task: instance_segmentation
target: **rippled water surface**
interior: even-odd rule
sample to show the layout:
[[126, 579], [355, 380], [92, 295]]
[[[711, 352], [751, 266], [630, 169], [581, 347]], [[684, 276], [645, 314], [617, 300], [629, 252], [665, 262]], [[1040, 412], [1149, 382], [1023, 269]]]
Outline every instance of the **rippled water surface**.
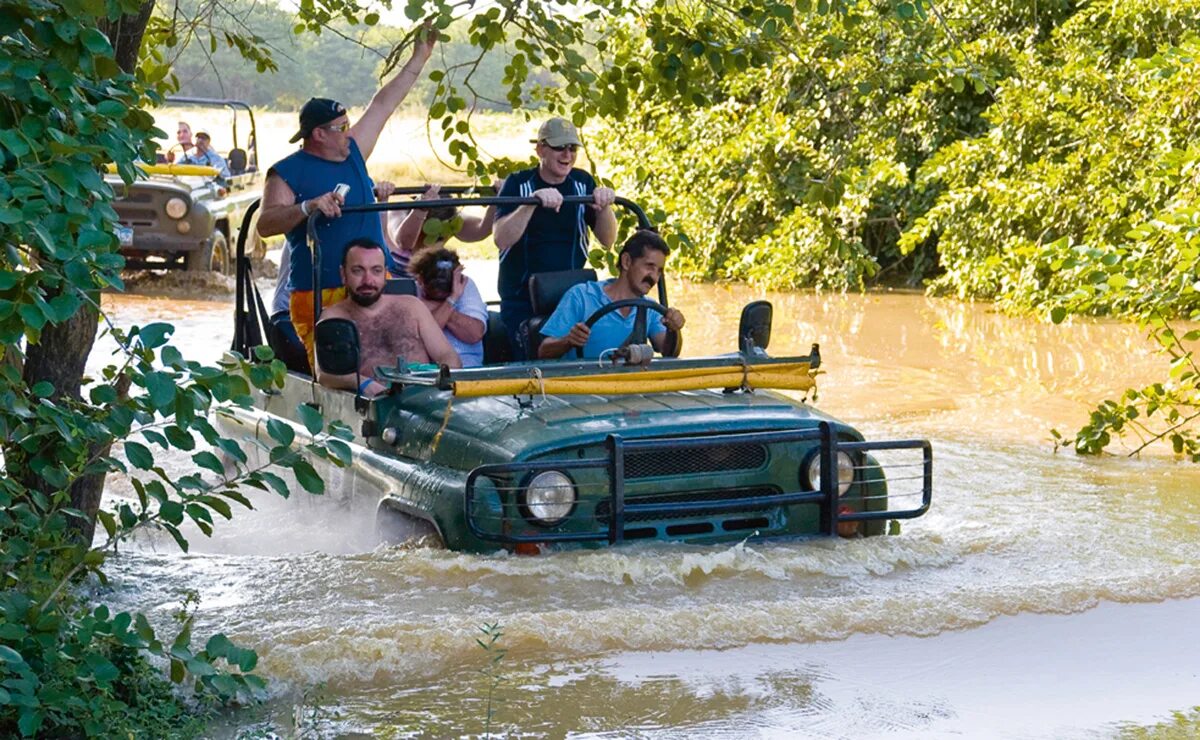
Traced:
[[[983, 305], [964, 305], [906, 293], [862, 296], [769, 295], [775, 307], [773, 353], [803, 352], [819, 341], [824, 363], [816, 405], [856, 425], [868, 438], [928, 436], [936, 449], [933, 511], [890, 538], [741, 544], [730, 547], [637, 546], [535, 557], [475, 556], [425, 548], [373, 549], [370, 512], [317, 500], [265, 501], [183, 555], [165, 543], [145, 542], [116, 562], [113, 598], [167, 618], [189, 587], [200, 593], [197, 634], [220, 630], [257, 649], [276, 696], [268, 706], [228, 718], [217, 734], [268, 728], [314, 736], [452, 736], [483, 733], [491, 698], [492, 732], [529, 736], [1095, 737], [1113, 735], [1125, 723], [1148, 724], [1200, 703], [1200, 650], [1194, 646], [1200, 603], [1200, 471], [1160, 453], [1137, 459], [1087, 459], [1052, 449], [1049, 429], [1071, 431], [1085, 420], [1090, 403], [1155, 377], [1164, 364], [1134, 327], [1090, 321], [1055, 327], [999, 316]], [[179, 325], [176, 341], [190, 358], [215, 359], [231, 337], [230, 304], [121, 296], [108, 302], [120, 324], [169, 318]], [[732, 351], [739, 306], [762, 295], [746, 287], [675, 285], [672, 297], [689, 318], [685, 355]], [[484, 623], [501, 625], [501, 681], [489, 692], [488, 655], [476, 642]]]

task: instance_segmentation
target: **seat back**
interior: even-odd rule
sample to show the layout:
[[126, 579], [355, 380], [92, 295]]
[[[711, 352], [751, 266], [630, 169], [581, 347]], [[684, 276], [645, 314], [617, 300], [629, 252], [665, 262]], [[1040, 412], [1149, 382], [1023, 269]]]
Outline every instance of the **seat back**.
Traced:
[[384, 294], [393, 295], [401, 295], [418, 296], [417, 282], [411, 278], [389, 278], [386, 282], [384, 290]]
[[588, 268], [584, 269], [539, 273], [530, 276], [529, 285], [533, 316], [521, 325], [526, 344], [529, 359], [536, 359], [538, 348], [543, 338], [539, 329], [550, 317], [567, 291], [575, 285], [586, 282], [594, 282], [597, 278], [596, 270]]
[[504, 323], [498, 311], [489, 310], [486, 331], [483, 341], [483, 365], [491, 365], [511, 362], [513, 358], [513, 349]]
[[290, 317], [289, 312], [285, 310], [276, 313], [270, 317], [266, 333], [268, 344], [279, 359], [283, 361], [289, 370], [307, 375], [312, 374], [306, 350], [295, 329]]
[[227, 164], [232, 175], [238, 175], [246, 172], [247, 162], [247, 155], [245, 150], [240, 148], [234, 148], [229, 151], [227, 160]]

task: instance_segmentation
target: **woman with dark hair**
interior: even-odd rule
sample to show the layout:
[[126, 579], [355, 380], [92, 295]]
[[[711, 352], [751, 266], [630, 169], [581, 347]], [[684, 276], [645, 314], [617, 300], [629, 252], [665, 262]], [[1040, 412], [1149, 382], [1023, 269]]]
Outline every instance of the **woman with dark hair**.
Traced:
[[444, 247], [432, 246], [418, 249], [407, 266], [419, 288], [419, 295], [461, 359], [463, 367], [476, 367], [483, 364], [483, 340], [487, 326], [488, 314], [486, 305], [473, 281], [465, 275], [457, 253]]

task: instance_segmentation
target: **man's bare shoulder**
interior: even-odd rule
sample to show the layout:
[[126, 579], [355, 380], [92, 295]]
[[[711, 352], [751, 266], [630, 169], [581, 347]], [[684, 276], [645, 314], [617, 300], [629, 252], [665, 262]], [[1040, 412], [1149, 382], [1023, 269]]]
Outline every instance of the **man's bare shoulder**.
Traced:
[[410, 311], [422, 309], [427, 310], [423, 302], [415, 296], [409, 295], [389, 294], [381, 297], [381, 300], [386, 301], [385, 305], [388, 310]]
[[350, 318], [349, 306], [345, 305], [348, 301], [341, 301], [325, 308], [322, 312], [322, 318]]

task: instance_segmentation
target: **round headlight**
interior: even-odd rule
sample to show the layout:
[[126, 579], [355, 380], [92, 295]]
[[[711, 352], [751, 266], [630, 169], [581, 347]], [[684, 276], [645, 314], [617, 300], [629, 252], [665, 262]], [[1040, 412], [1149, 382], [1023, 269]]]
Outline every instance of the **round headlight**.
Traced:
[[[855, 471], [854, 461], [848, 453], [841, 451], [837, 451], [837, 479], [839, 496], [845, 495], [854, 481]], [[806, 482], [811, 490], [815, 491], [820, 490], [821, 457], [819, 453], [812, 456], [805, 469]]]
[[165, 204], [165, 211], [170, 218], [178, 220], [187, 215], [188, 209], [188, 204], [184, 199], [177, 197], [171, 197]]
[[576, 502], [576, 491], [571, 479], [564, 473], [552, 470], [539, 473], [530, 479], [523, 492], [523, 505], [527, 516], [537, 524], [551, 526], [560, 523], [569, 516]]

